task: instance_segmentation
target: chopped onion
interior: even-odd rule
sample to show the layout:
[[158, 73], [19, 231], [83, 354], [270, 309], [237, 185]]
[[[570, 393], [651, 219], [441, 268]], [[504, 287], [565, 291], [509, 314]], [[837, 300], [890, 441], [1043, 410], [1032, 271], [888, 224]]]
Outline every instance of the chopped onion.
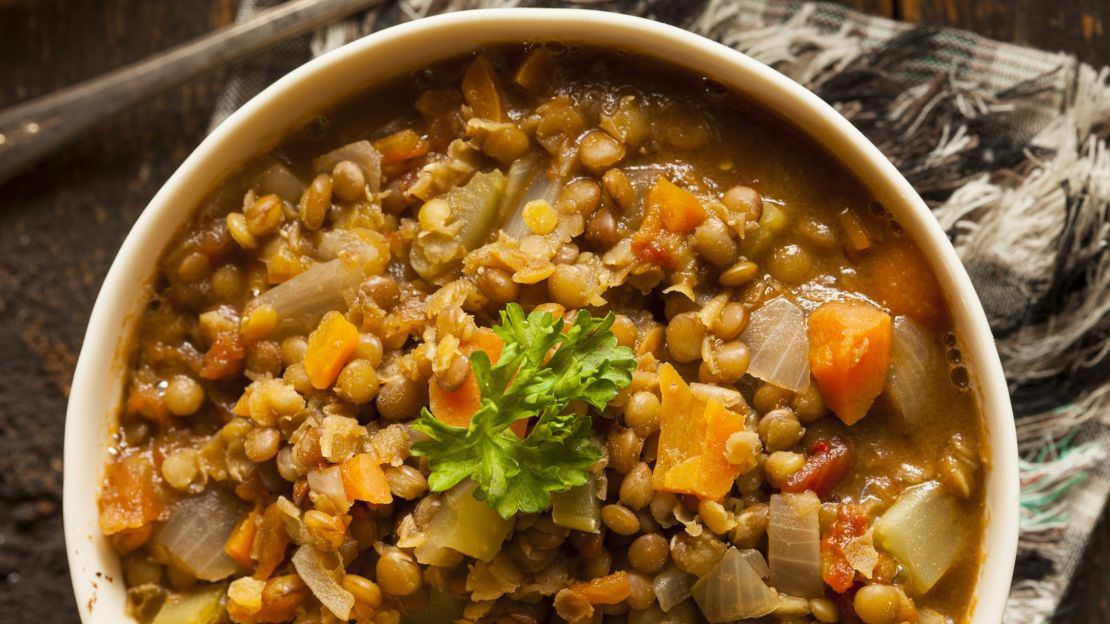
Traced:
[[450, 213], [441, 231], [422, 230], [413, 243], [410, 252], [410, 264], [423, 279], [431, 280], [459, 263], [466, 252], [474, 249], [481, 245], [494, 227], [506, 183], [506, 176], [497, 169], [487, 173], [477, 173], [463, 186], [453, 188], [441, 198], [450, 206]]
[[779, 601], [778, 593], [766, 584], [748, 562], [748, 559], [734, 548], [730, 548], [712, 570], [696, 582], [692, 589], [692, 594], [702, 613], [710, 623], [716, 624], [766, 615], [775, 609]]
[[338, 259], [316, 264], [285, 282], [259, 295], [246, 309], [253, 309], [258, 306], [271, 305], [279, 317], [278, 333], [306, 333], [315, 326], [326, 312], [347, 307], [347, 298], [364, 278], [363, 268], [357, 263]]
[[510, 237], [518, 240], [532, 233], [523, 219], [523, 206], [532, 201], [542, 199], [553, 205], [556, 201], [562, 185], [560, 181], [550, 178], [547, 174], [546, 165], [536, 158], [517, 160], [509, 171], [505, 194], [500, 211], [502, 215], [507, 215], [501, 229]]
[[381, 274], [385, 269], [390, 259], [389, 254], [389, 246], [385, 238], [381, 233], [363, 228], [352, 230], [330, 230], [322, 234], [317, 251], [322, 259], [329, 260], [340, 257], [344, 253], [351, 253], [358, 257], [366, 274], [371, 275]]
[[753, 312], [749, 322], [740, 338], [750, 348], [751, 358], [747, 373], [769, 383], [794, 391], [806, 390], [810, 382], [810, 372], [808, 360], [808, 339], [804, 312], [795, 304], [783, 297], [777, 297]]
[[281, 511], [283, 524], [286, 533], [292, 542], [299, 545], [309, 541], [309, 537], [307, 529], [303, 521], [301, 509], [288, 499], [281, 495], [276, 502], [279, 510]]
[[343, 146], [316, 158], [313, 162], [313, 169], [315, 173], [330, 173], [338, 163], [345, 160], [350, 161], [359, 166], [363, 173], [367, 184], [373, 193], [377, 193], [380, 189], [381, 175], [381, 155], [368, 140], [361, 140]]
[[823, 584], [821, 574], [819, 519], [820, 500], [811, 490], [798, 494], [773, 494], [770, 499], [770, 517], [767, 531], [769, 542], [768, 553], [771, 583], [778, 591], [796, 596], [815, 598], [823, 595]]
[[285, 201], [294, 204], [298, 203], [305, 187], [299, 178], [283, 164], [279, 163], [268, 168], [255, 178], [253, 186], [259, 195], [275, 194]]
[[651, 586], [661, 609], [665, 612], [669, 612], [671, 608], [689, 598], [692, 593], [692, 588], [697, 581], [697, 577], [680, 569], [676, 565], [671, 565], [656, 575]]
[[765, 558], [760, 551], [753, 549], [740, 549], [738, 552], [752, 568], [761, 579], [769, 579], [770, 575], [770, 570]]
[[221, 610], [221, 602], [225, 593], [225, 584], [213, 584], [192, 589], [179, 594], [170, 594], [165, 601], [155, 617], [151, 620], [151, 624], [208, 624], [219, 621]]
[[425, 528], [429, 540], [415, 551], [418, 562], [430, 565], [432, 561], [443, 554], [440, 549], [448, 548], [482, 561], [490, 561], [498, 552], [512, 528], [512, 522], [504, 519], [484, 502], [474, 498], [473, 493], [477, 486], [473, 481], [465, 481], [449, 491], [445, 496], [443, 505]]
[[600, 512], [600, 502], [596, 495], [597, 491], [597, 485], [595, 477], [591, 474], [587, 483], [563, 492], [553, 493], [551, 497], [552, 503], [552, 519], [555, 525], [590, 533], [598, 533], [601, 525]]
[[700, 399], [707, 401], [712, 400], [716, 401], [725, 407], [731, 409], [739, 405], [746, 405], [741, 393], [732, 388], [728, 388], [715, 385], [694, 382], [689, 384], [690, 389], [692, 394]]
[[327, 468], [312, 470], [307, 477], [307, 482], [310, 490], [314, 493], [327, 499], [337, 512], [345, 513], [352, 503], [347, 497], [346, 491], [339, 466], [331, 466]]
[[173, 509], [170, 519], [159, 532], [155, 542], [166, 548], [185, 570], [200, 580], [213, 581], [225, 578], [238, 570], [238, 566], [224, 550], [224, 545], [246, 507], [238, 498], [217, 487], [211, 487], [203, 492], [181, 500]]
[[948, 571], [955, 561], [962, 547], [961, 520], [957, 504], [935, 480], [905, 489], [895, 502], [874, 524], [874, 536], [879, 545], [906, 567], [915, 589], [920, 593], [925, 593]]
[[325, 553], [310, 545], [303, 545], [298, 548], [292, 557], [292, 562], [298, 574], [319, 601], [340, 620], [347, 620], [354, 605], [354, 596], [340, 585], [344, 572], [342, 562], [333, 554]]
[[939, 344], [923, 329], [907, 317], [899, 316], [894, 322], [891, 365], [887, 381], [887, 393], [894, 407], [902, 416], [904, 422], [912, 428], [920, 426], [928, 415], [926, 410], [936, 389], [940, 373], [945, 370], [945, 360]]

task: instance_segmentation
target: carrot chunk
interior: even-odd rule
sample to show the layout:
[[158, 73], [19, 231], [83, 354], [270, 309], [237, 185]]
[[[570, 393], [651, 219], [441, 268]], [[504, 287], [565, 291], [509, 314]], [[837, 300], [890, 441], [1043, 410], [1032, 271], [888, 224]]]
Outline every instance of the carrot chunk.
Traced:
[[851, 425], [863, 418], [884, 387], [891, 358], [892, 322], [890, 316], [870, 303], [856, 300], [827, 302], [810, 314], [808, 321], [809, 353], [810, 366], [822, 395], [830, 409], [846, 424]]
[[488, 61], [480, 55], [470, 65], [464, 75], [461, 87], [465, 101], [471, 108], [475, 116], [492, 121], [503, 121], [504, 118], [501, 95], [493, 76], [493, 71]]
[[338, 312], [333, 311], [326, 314], [316, 329], [310, 334], [304, 359], [305, 368], [311, 384], [318, 389], [326, 389], [332, 385], [357, 348], [359, 340], [358, 330]]
[[428, 153], [430, 146], [429, 142], [411, 129], [407, 128], [382, 138], [374, 142], [374, 146], [382, 155], [381, 165], [387, 165], [405, 161], [422, 156]]
[[156, 481], [158, 477], [154, 466], [149, 457], [137, 454], [124, 457], [107, 465], [99, 503], [99, 521], [102, 532], [107, 536], [131, 529], [139, 529], [159, 519], [165, 510], [165, 506], [159, 494]]
[[372, 454], [363, 453], [355, 456], [345, 461], [340, 465], [342, 481], [348, 498], [352, 500], [360, 500], [375, 504], [386, 504], [392, 502], [392, 496], [388, 482], [376, 458]]
[[885, 306], [896, 315], [905, 315], [931, 328], [935, 329], [942, 325], [946, 315], [941, 289], [924, 256], [909, 239], [900, 238], [877, 245], [873, 245], [858, 257], [859, 284], [858, 289]]
[[287, 548], [290, 542], [284, 523], [283, 513], [276, 502], [269, 505], [262, 514], [257, 524], [256, 532], [252, 543], [251, 556], [257, 563], [253, 574], [253, 578], [264, 580], [268, 579], [284, 560]]
[[674, 268], [674, 252], [681, 243], [681, 238], [677, 235], [684, 235], [691, 232], [706, 219], [707, 215], [699, 200], [688, 191], [674, 184], [665, 178], [659, 176], [648, 194], [644, 217], [638, 230], [634, 233], [632, 243], [633, 252], [640, 260], [653, 263], [668, 268]]
[[655, 469], [653, 473], [653, 486], [656, 490], [693, 495], [719, 501], [725, 497], [739, 473], [738, 467], [726, 461], [725, 448], [729, 435], [744, 428], [743, 418], [715, 401], [704, 401], [694, 396], [685, 382], [668, 363], [661, 368], [659, 377], [662, 396], [662, 421]]
[[[472, 371], [468, 371], [467, 377], [460, 387], [452, 391], [445, 391], [433, 380], [429, 380], [429, 408], [437, 419], [452, 426], [467, 427], [480, 406], [481, 402], [480, 388]], [[459, 349], [466, 357], [476, 351], [483, 351], [492, 363], [496, 363], [500, 356], [502, 347], [501, 339], [490, 329], [480, 328], [471, 338], [462, 342]], [[523, 420], [512, 423], [511, 429], [522, 439], [526, 432], [527, 422]]]
[[592, 605], [617, 604], [627, 599], [631, 592], [630, 580], [627, 571], [618, 571], [605, 576], [595, 578], [588, 581], [574, 584], [569, 587], [570, 590], [583, 595]]
[[237, 564], [246, 569], [253, 569], [254, 563], [251, 554], [257, 529], [257, 521], [259, 514], [257, 510], [252, 510], [245, 515], [235, 527], [225, 543], [224, 550]]

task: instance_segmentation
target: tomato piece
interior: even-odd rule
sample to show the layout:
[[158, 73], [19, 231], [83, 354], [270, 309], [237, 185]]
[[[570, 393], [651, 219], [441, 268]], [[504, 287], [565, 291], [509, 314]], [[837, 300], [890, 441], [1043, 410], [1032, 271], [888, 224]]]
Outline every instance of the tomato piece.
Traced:
[[789, 476], [780, 488], [783, 493], [799, 493], [810, 489], [823, 499], [831, 495], [839, 483], [847, 474], [854, 462], [855, 454], [851, 447], [842, 438], [834, 438], [827, 441], [821, 441], [814, 445], [813, 452], [800, 470]]

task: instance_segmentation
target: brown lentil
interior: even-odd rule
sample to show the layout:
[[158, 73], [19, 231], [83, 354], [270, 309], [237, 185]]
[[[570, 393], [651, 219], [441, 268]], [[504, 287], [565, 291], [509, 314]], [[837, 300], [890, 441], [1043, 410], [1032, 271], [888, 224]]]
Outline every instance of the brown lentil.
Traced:
[[651, 468], [646, 463], [641, 461], [636, 464], [622, 479], [619, 494], [620, 501], [632, 510], [639, 510], [647, 506], [651, 499], [653, 493]]
[[428, 488], [427, 480], [419, 469], [407, 465], [399, 466], [385, 466], [384, 471], [386, 479], [389, 484], [391, 493], [397, 497], [408, 500], [413, 500], [425, 493]]
[[281, 441], [281, 435], [278, 429], [267, 427], [253, 429], [247, 433], [244, 443], [244, 450], [248, 458], [255, 463], [262, 463], [268, 461], [276, 456], [279, 450]]
[[618, 504], [610, 504], [604, 506], [601, 511], [602, 522], [611, 530], [620, 535], [630, 535], [634, 534], [638, 531], [640, 524], [638, 519], [634, 513], [625, 506]]
[[592, 172], [597, 173], [613, 166], [624, 158], [625, 150], [623, 145], [603, 131], [595, 130], [590, 132], [581, 138], [579, 148], [579, 157], [583, 165]]
[[687, 312], [676, 315], [671, 319], [666, 328], [666, 342], [668, 352], [675, 361], [685, 363], [692, 362], [700, 358], [702, 341], [705, 333], [705, 329], [698, 315], [693, 312]]
[[331, 203], [333, 182], [330, 175], [323, 173], [315, 177], [302, 195], [299, 206], [300, 217], [306, 228], [313, 230], [319, 229], [323, 223]]
[[621, 211], [627, 211], [633, 208], [636, 200], [634, 188], [628, 178], [622, 170], [618, 168], [614, 168], [606, 171], [602, 178], [602, 181], [605, 191]]
[[741, 286], [753, 280], [758, 273], [759, 269], [758, 265], [748, 260], [740, 260], [721, 273], [719, 279], [722, 286], [733, 288]]
[[376, 405], [378, 412], [382, 419], [391, 421], [408, 420], [415, 418], [419, 415], [421, 408], [426, 404], [427, 386], [408, 379], [393, 379], [382, 385], [377, 398]]
[[351, 202], [361, 199], [365, 196], [365, 177], [361, 168], [353, 162], [345, 160], [336, 164], [332, 171], [333, 191], [340, 201]]
[[661, 404], [657, 395], [652, 392], [640, 391], [632, 395], [624, 409], [624, 422], [628, 427], [648, 431], [654, 431], [658, 429]]
[[244, 214], [248, 230], [254, 237], [264, 237], [274, 232], [284, 219], [284, 208], [282, 199], [273, 193], [258, 198], [244, 209]]
[[478, 276], [478, 286], [481, 291], [488, 299], [499, 307], [518, 298], [520, 291], [519, 285], [512, 280], [512, 275], [503, 269], [490, 267], [483, 270]]
[[399, 550], [393, 549], [381, 556], [376, 565], [376, 577], [380, 590], [386, 595], [392, 597], [400, 597], [412, 595], [422, 587], [423, 583], [421, 569], [413, 560]]
[[374, 366], [370, 361], [363, 359], [354, 359], [347, 363], [341, 371], [337, 379], [334, 392], [342, 398], [359, 405], [370, 402], [379, 392], [379, 383]]
[[663, 568], [669, 559], [670, 551], [667, 539], [657, 533], [651, 533], [638, 536], [628, 547], [628, 560], [633, 569], [644, 574], [654, 574]]
[[205, 401], [205, 393], [200, 384], [190, 377], [183, 375], [176, 375], [169, 382], [166, 388], [164, 399], [167, 409], [176, 416], [187, 416], [196, 413]]

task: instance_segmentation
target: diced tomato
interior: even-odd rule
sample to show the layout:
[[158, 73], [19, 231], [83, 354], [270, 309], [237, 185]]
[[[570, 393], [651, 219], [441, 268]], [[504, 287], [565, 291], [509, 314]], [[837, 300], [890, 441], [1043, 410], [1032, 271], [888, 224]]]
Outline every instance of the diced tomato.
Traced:
[[204, 356], [204, 362], [199, 374], [203, 379], [216, 380], [231, 377], [239, 373], [246, 355], [246, 349], [239, 332], [238, 329], [220, 332]]
[[838, 508], [837, 517], [822, 541], [821, 549], [822, 567], [822, 577], [825, 583], [839, 593], [845, 592], [853, 586], [856, 572], [846, 555], [845, 548], [851, 540], [861, 537], [866, 533], [871, 520], [865, 508], [861, 505], [850, 503], [841, 503]]
[[823, 440], [815, 444], [810, 455], [801, 469], [790, 476], [781, 487], [781, 492], [794, 493], [812, 490], [822, 499], [831, 495], [840, 481], [844, 478], [854, 462], [855, 455], [848, 443], [839, 437], [827, 441]]

